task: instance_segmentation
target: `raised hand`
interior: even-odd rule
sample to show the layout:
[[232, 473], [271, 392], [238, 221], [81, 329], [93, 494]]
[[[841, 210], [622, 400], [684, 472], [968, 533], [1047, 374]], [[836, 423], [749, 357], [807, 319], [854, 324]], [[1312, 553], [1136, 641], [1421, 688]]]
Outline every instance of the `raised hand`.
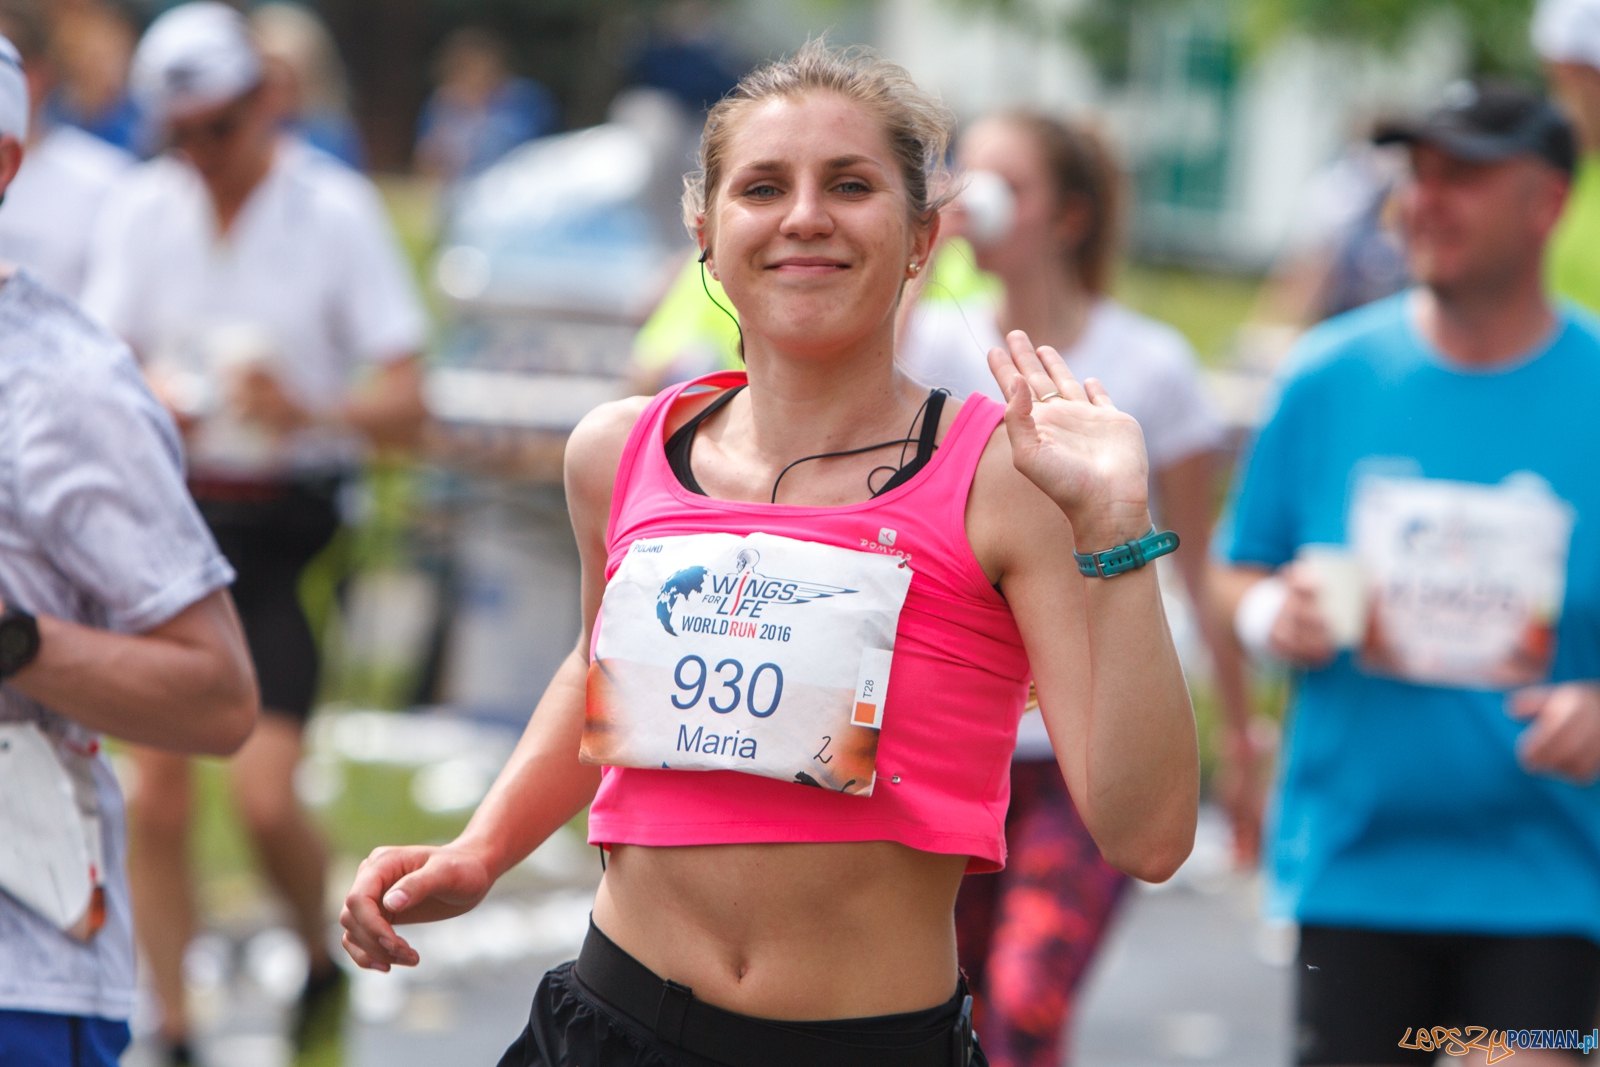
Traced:
[[1148, 463], [1141, 428], [1131, 416], [1117, 409], [1101, 384], [1093, 378], [1080, 385], [1057, 352], [1048, 346], [1035, 348], [1025, 332], [1013, 331], [1007, 337], [1007, 349], [993, 348], [988, 355], [991, 370], [1008, 401], [1005, 419], [1015, 466], [1061, 508], [1071, 522], [1079, 552], [1100, 551], [1142, 536], [1150, 529], [1148, 502]]
[[420, 961], [417, 953], [394, 929], [394, 924], [436, 921], [464, 913], [480, 902], [493, 882], [488, 869], [480, 859], [458, 846], [378, 848], [361, 864], [339, 919], [345, 931], [341, 942], [353, 960], [363, 968], [388, 971], [392, 965], [414, 966]]

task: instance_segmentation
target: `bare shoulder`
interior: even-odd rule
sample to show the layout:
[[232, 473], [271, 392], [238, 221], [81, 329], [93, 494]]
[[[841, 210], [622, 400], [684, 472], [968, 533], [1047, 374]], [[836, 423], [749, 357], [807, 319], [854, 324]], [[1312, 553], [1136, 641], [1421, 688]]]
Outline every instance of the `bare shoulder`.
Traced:
[[965, 525], [975, 554], [992, 581], [998, 581], [1005, 573], [1022, 568], [1034, 557], [1069, 558], [1073, 546], [1071, 526], [1058, 506], [1015, 467], [1009, 438], [1004, 423], [995, 428], [981, 457], [969, 492]]
[[584, 417], [568, 438], [564, 456], [564, 478], [569, 505], [577, 520], [581, 511], [604, 516], [609, 512], [612, 491], [626, 443], [638, 420], [651, 401], [651, 397], [637, 396], [601, 404]]

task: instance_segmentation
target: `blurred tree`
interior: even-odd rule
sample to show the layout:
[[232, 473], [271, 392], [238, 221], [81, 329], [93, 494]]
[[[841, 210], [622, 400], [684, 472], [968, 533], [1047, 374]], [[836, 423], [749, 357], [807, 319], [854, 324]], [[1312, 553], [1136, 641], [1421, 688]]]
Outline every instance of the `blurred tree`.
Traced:
[[1529, 43], [1528, 28], [1534, 0], [1087, 0], [1077, 5], [1063, 5], [1042, 0], [950, 0], [963, 7], [990, 10], [1039, 29], [1067, 33], [1077, 38], [1108, 80], [1116, 83], [1127, 77], [1132, 24], [1136, 16], [1165, 7], [1202, 5], [1228, 11], [1246, 44], [1261, 47], [1289, 32], [1305, 32], [1313, 35], [1394, 48], [1420, 21], [1443, 13], [1458, 20], [1473, 50], [1473, 65], [1477, 73], [1518, 77], [1537, 77], [1538, 66]]
[[1538, 66], [1528, 36], [1534, 0], [1329, 0], [1239, 0], [1245, 10], [1250, 38], [1257, 40], [1269, 39], [1285, 31], [1297, 29], [1315, 34], [1374, 43], [1386, 48], [1395, 46], [1416, 26], [1418, 19], [1444, 12], [1459, 20], [1472, 49], [1474, 70], [1481, 74], [1518, 77], [1537, 76]]

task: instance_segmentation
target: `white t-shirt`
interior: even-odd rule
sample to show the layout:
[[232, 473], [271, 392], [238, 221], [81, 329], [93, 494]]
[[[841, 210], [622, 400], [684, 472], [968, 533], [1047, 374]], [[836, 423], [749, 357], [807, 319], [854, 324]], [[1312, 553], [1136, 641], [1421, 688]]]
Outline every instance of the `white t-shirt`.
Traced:
[[0, 211], [0, 260], [24, 266], [50, 287], [75, 300], [82, 292], [92, 227], [112, 186], [135, 161], [134, 156], [75, 127], [58, 125], [26, 151], [21, 168], [7, 190]]
[[[22, 271], [0, 284], [0, 469], [0, 600], [28, 610], [119, 633], [143, 633], [160, 625], [236, 578], [184, 487], [180, 441], [172, 422], [149, 392], [128, 349], [89, 320], [72, 302]], [[106, 925], [86, 944], [78, 943], [7, 893], [0, 892], [0, 1010], [128, 1019], [135, 1006], [135, 961], [131, 907], [125, 874], [126, 843], [120, 791], [104, 754], [93, 754], [94, 733], [37, 703], [12, 685], [0, 686], [0, 723], [32, 722], [46, 731], [64, 764], [93, 774], [105, 851]], [[0, 817], [0, 836], [16, 832]]]
[[[1223, 444], [1225, 429], [1205, 398], [1194, 351], [1180, 332], [1107, 298], [1093, 305], [1078, 342], [1062, 356], [1077, 379], [1099, 378], [1118, 408], [1132, 415], [1142, 427], [1152, 473]], [[1005, 402], [986, 362], [989, 349], [1005, 345], [996, 320], [997, 306], [991, 299], [974, 299], [966, 302], [922, 302], [911, 313], [898, 346], [898, 359], [905, 372], [931, 386], [948, 388], [958, 399], [977, 392]], [[1053, 751], [1040, 713], [1035, 709], [1022, 716], [1015, 758], [1049, 759]]]
[[[96, 226], [83, 299], [85, 308], [128, 342], [145, 363], [184, 363], [195, 349], [216, 345], [218, 336], [249, 337], [292, 397], [314, 412], [334, 408], [346, 399], [363, 364], [387, 362], [418, 352], [426, 339], [425, 313], [376, 189], [367, 179], [301, 141], [287, 137], [278, 147], [270, 171], [245, 202], [228, 233], [218, 235], [212, 200], [196, 171], [172, 157], [140, 164], [112, 193]], [[358, 445], [352, 438], [313, 428], [276, 445], [271, 456], [244, 462], [251, 472], [324, 468], [352, 462]], [[195, 467], [237, 474], [237, 465], [193, 455]]]

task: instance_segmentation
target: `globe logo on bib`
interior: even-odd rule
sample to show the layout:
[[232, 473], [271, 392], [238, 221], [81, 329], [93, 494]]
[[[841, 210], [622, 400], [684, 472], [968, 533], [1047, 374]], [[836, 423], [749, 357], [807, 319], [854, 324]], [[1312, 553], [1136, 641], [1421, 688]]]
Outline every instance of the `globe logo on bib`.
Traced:
[[682, 569], [673, 575], [664, 583], [658, 596], [657, 607], [657, 616], [667, 633], [678, 636], [671, 623], [671, 612], [680, 597], [687, 600], [688, 595], [702, 591], [706, 568], [699, 566]]
[[[731, 620], [748, 621], [761, 619], [763, 610], [770, 605], [786, 606], [855, 593], [854, 589], [820, 583], [774, 577], [757, 571], [760, 555], [755, 549], [745, 548], [736, 554], [734, 571], [715, 573], [701, 565], [676, 570], [662, 585], [656, 599], [656, 616], [668, 634], [680, 636], [672, 621], [673, 612], [682, 602], [686, 607], [692, 594], [699, 594], [702, 607]], [[709, 576], [712, 590], [705, 591], [705, 582]]]

